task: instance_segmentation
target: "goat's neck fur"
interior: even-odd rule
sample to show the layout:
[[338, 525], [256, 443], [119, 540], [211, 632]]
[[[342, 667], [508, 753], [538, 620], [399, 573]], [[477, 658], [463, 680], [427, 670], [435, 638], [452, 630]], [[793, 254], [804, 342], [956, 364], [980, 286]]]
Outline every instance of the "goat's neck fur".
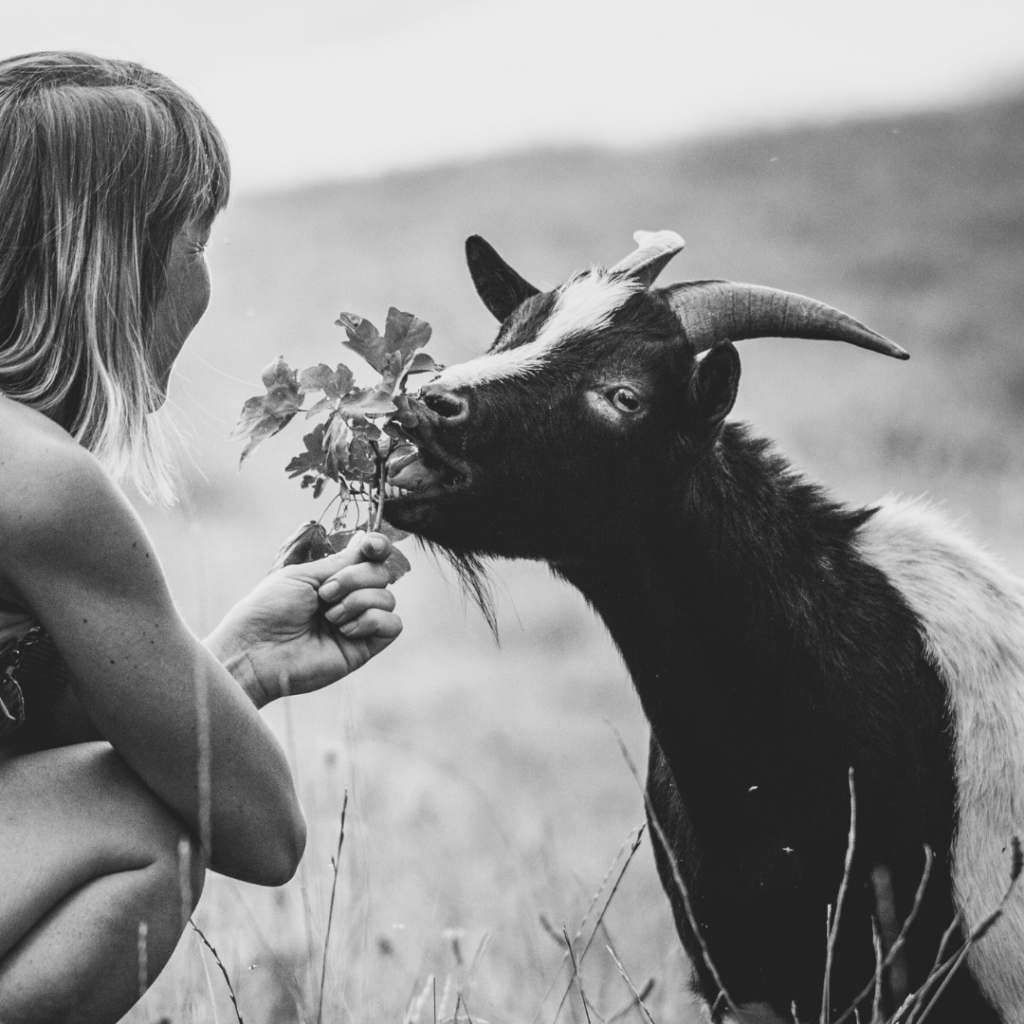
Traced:
[[[652, 509], [649, 534], [624, 538], [617, 551], [603, 550], [555, 569], [581, 591], [603, 618], [624, 657], [655, 734], [685, 794], [714, 765], [716, 783], [708, 797], [720, 808], [723, 793], [741, 793], [759, 780], [745, 776], [770, 759], [775, 773], [799, 773], [811, 746], [834, 743], [837, 757], [850, 747], [848, 763], [888, 742], [851, 702], [866, 703], [848, 684], [853, 680], [876, 691], [876, 706], [897, 714], [900, 701], [882, 678], [902, 656], [909, 672], [918, 655], [915, 618], [883, 576], [862, 561], [850, 540], [872, 511], [844, 509], [792, 472], [785, 463], [739, 426], [730, 424], [679, 495], [655, 497], [667, 510]], [[875, 664], [872, 643], [888, 650], [885, 669]], [[689, 796], [700, 803], [700, 783]]]

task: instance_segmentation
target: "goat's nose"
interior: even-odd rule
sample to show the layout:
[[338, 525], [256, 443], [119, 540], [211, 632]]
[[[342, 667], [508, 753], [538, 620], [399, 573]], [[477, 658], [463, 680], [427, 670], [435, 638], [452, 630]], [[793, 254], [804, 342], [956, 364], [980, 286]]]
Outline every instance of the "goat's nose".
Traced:
[[460, 423], [467, 419], [469, 414], [469, 400], [464, 396], [433, 385], [427, 385], [421, 391], [418, 399], [436, 415], [444, 420], [447, 425], [452, 425]]

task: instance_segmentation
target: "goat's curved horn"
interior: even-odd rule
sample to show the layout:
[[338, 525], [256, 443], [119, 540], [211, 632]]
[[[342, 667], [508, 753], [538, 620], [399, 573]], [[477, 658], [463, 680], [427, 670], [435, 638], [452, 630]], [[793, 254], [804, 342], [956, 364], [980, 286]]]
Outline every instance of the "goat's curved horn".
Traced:
[[899, 359], [909, 359], [909, 353], [898, 345], [839, 310], [807, 297], [766, 287], [715, 280], [680, 283], [662, 290], [679, 318], [688, 338], [700, 353], [719, 343], [761, 337], [782, 337], [842, 341]]
[[638, 231], [633, 235], [638, 248], [611, 268], [608, 272], [615, 276], [630, 277], [641, 281], [645, 286], [650, 287], [669, 261], [684, 248], [684, 240], [676, 232], [663, 230], [655, 232]]

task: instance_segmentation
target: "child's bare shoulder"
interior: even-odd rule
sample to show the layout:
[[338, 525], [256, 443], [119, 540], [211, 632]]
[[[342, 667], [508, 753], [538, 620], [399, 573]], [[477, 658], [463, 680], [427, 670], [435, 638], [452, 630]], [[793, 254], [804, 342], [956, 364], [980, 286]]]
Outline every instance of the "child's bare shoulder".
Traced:
[[75, 518], [80, 522], [83, 515], [99, 513], [117, 502], [117, 490], [94, 457], [77, 443], [64, 429], [39, 412], [14, 400], [0, 397], [0, 510], [0, 535], [8, 541], [29, 542], [34, 537], [55, 529], [60, 530]]

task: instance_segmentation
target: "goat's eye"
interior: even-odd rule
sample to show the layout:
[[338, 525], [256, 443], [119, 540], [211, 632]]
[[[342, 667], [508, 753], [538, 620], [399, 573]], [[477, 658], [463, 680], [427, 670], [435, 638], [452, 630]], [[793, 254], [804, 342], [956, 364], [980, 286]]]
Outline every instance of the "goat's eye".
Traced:
[[639, 396], [632, 389], [625, 387], [617, 387], [608, 392], [607, 396], [612, 405], [621, 412], [628, 414], [634, 414], [641, 410], [641, 402]]

